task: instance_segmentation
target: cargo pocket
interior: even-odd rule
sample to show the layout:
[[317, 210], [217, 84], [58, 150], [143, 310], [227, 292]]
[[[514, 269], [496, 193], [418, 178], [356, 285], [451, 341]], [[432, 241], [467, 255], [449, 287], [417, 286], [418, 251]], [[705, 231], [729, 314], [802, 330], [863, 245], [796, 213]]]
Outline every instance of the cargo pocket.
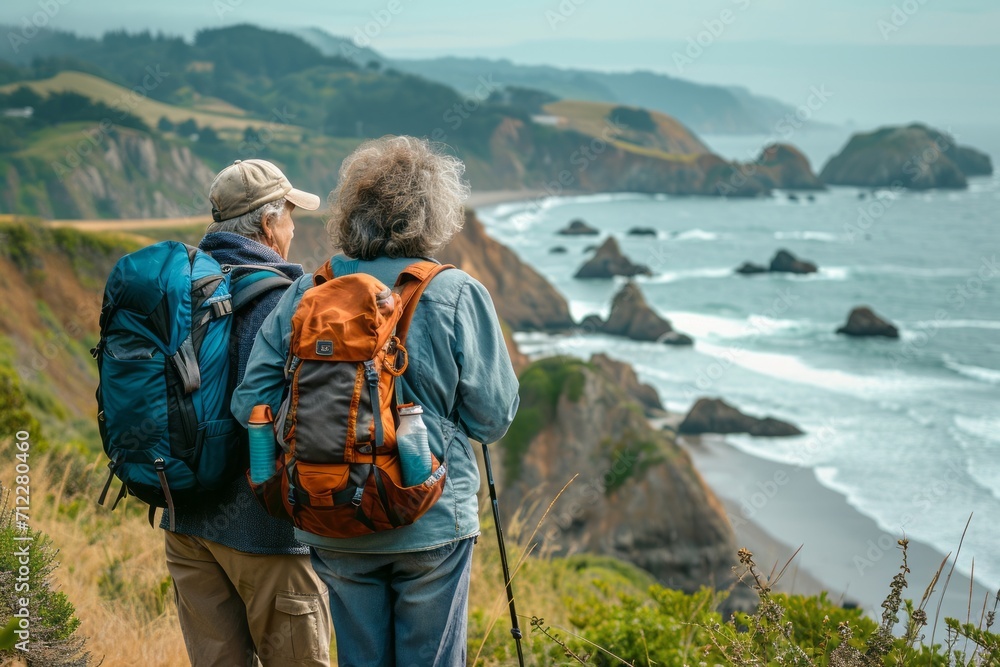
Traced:
[[268, 646], [260, 648], [261, 657], [278, 657], [299, 660], [321, 657], [320, 647], [329, 644], [330, 637], [319, 637], [319, 620], [323, 599], [316, 595], [298, 595], [291, 593], [279, 593], [275, 599], [275, 614], [272, 632], [267, 637]]

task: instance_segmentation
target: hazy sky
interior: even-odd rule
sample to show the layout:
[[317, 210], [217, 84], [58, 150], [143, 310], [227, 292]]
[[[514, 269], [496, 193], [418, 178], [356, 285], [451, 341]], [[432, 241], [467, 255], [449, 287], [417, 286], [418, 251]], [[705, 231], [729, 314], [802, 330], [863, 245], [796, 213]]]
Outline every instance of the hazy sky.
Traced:
[[278, 28], [314, 26], [342, 36], [367, 35], [372, 47], [391, 57], [431, 57], [450, 54], [508, 58], [516, 62], [611, 70], [649, 69], [700, 82], [741, 85], [796, 105], [806, 101], [812, 86], [823, 86], [833, 94], [816, 118], [833, 122], [852, 120], [861, 125], [919, 120], [940, 124], [1000, 124], [1000, 2], [996, 0], [704, 0], [681, 2], [670, 0], [508, 0], [493, 3], [465, 0], [358, 0], [349, 3], [318, 0], [173, 0], [155, 3], [117, 0], [2, 0], [0, 22], [17, 23], [48, 6], [64, 3], [50, 21], [53, 27], [95, 35], [112, 28], [147, 28], [190, 36], [198, 28], [245, 22]]

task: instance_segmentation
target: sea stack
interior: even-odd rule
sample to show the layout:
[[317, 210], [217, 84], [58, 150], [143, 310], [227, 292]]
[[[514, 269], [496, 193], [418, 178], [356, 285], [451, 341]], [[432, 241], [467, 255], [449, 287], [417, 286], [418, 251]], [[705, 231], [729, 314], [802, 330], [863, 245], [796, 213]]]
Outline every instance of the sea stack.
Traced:
[[897, 327], [875, 314], [871, 308], [866, 306], [859, 306], [852, 310], [845, 325], [837, 329], [836, 333], [859, 337], [868, 336], [879, 336], [896, 339], [900, 337]]
[[757, 418], [744, 414], [734, 407], [717, 398], [699, 398], [678, 428], [678, 433], [693, 435], [707, 433], [725, 434], [736, 433], [747, 433], [753, 436], [764, 437], [784, 437], [802, 435], [802, 431], [794, 425], [771, 417]]
[[568, 225], [568, 226], [558, 231], [557, 234], [571, 236], [579, 236], [596, 235], [601, 234], [599, 230], [589, 225], [581, 219], [573, 219]]
[[617, 276], [632, 277], [638, 275], [652, 275], [651, 271], [647, 266], [632, 263], [621, 251], [617, 242], [613, 237], [609, 237], [598, 249], [594, 256], [583, 265], [576, 273], [575, 278], [598, 278], [605, 279]]
[[872, 132], [853, 135], [843, 150], [826, 164], [820, 174], [820, 179], [827, 184], [869, 187], [894, 187], [918, 190], [937, 188], [963, 189], [967, 187], [967, 176], [992, 175], [992, 166], [989, 156], [971, 148], [957, 146], [952, 136], [920, 124], [912, 124], [908, 126], [884, 127]]
[[673, 345], [690, 345], [694, 343], [690, 337], [674, 330], [670, 322], [655, 312], [647, 303], [639, 287], [630, 280], [614, 297], [609, 318], [605, 323], [596, 315], [587, 316], [580, 325], [586, 330], [626, 337], [634, 340], [656, 342]]
[[814, 263], [799, 259], [790, 252], [784, 249], [779, 249], [771, 261], [768, 269], [772, 272], [785, 272], [799, 274], [817, 273], [817, 267]]

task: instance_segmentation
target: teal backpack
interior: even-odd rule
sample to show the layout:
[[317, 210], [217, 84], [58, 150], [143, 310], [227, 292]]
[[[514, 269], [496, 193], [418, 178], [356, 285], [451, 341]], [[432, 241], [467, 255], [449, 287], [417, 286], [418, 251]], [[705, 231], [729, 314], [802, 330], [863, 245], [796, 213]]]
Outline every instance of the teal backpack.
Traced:
[[168, 508], [170, 529], [174, 529], [174, 508], [205, 501], [206, 495], [223, 488], [245, 469], [244, 431], [230, 414], [230, 339], [234, 314], [271, 289], [287, 287], [293, 281], [275, 268], [265, 266], [240, 266], [239, 278], [232, 279], [232, 267], [218, 264], [208, 253], [182, 243], [167, 240], [122, 257], [112, 271], [105, 288], [100, 321], [100, 341], [92, 352], [98, 363], [100, 382], [97, 392], [98, 424], [110, 471], [98, 502], [103, 505], [115, 475], [123, 482], [112, 511], [127, 493], [148, 504], [150, 525], [157, 507]]

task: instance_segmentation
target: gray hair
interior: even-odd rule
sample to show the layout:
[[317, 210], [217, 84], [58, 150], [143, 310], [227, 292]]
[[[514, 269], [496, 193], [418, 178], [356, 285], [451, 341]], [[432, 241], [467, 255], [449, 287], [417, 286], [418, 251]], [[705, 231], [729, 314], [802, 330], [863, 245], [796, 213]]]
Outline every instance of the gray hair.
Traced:
[[327, 227], [334, 247], [353, 258], [368, 260], [381, 256], [395, 257], [423, 257], [432, 255], [446, 245], [464, 225], [463, 204], [469, 193], [469, 184], [462, 179], [465, 167], [461, 160], [443, 152], [443, 146], [410, 136], [387, 136], [365, 142], [344, 160], [339, 172], [339, 185], [330, 195], [331, 211]]
[[289, 202], [283, 197], [275, 201], [267, 203], [257, 208], [237, 217], [221, 221], [213, 222], [207, 227], [207, 233], [218, 232], [231, 232], [263, 243], [265, 237], [262, 228], [262, 221], [266, 215], [281, 216], [286, 206]]

